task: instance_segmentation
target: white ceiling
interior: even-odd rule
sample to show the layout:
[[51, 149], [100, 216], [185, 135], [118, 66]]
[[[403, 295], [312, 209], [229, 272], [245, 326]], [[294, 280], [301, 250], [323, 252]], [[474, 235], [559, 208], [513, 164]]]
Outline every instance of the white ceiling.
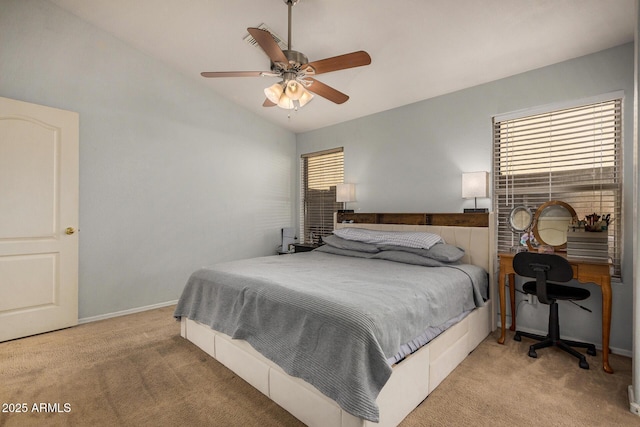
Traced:
[[366, 50], [372, 58], [372, 65], [319, 75], [317, 79], [351, 96], [345, 104], [337, 105], [319, 96], [299, 111], [291, 114], [277, 107], [265, 108], [263, 89], [278, 80], [266, 77], [205, 79], [199, 75], [203, 71], [269, 71], [269, 60], [262, 50], [243, 41], [249, 27], [265, 24], [287, 41], [287, 6], [280, 0], [49, 0], [54, 3], [200, 82], [226, 98], [291, 131], [302, 132], [327, 126], [448, 93], [633, 41], [635, 24], [635, 0], [302, 0], [293, 8], [292, 49], [303, 52], [312, 61], [360, 50]]

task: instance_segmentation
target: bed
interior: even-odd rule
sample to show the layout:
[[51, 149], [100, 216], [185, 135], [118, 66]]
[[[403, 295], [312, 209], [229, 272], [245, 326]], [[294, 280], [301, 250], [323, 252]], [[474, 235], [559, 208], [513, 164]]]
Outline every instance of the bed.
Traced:
[[[193, 272], [174, 314], [181, 320], [181, 335], [222, 363], [304, 423], [311, 426], [396, 426], [495, 328], [493, 214], [341, 214], [335, 221], [336, 236], [320, 250], [290, 255], [278, 255], [220, 264]], [[389, 242], [371, 242], [360, 238], [362, 229], [380, 231], [377, 236], [422, 234], [442, 238], [431, 250], [448, 247], [463, 249], [461, 260], [440, 259], [433, 265], [426, 266], [404, 259], [423, 249], [405, 250]], [[422, 299], [452, 302], [452, 311], [439, 302], [433, 310], [422, 310]], [[464, 290], [460, 296], [453, 288]], [[372, 245], [385, 250], [370, 249]]]

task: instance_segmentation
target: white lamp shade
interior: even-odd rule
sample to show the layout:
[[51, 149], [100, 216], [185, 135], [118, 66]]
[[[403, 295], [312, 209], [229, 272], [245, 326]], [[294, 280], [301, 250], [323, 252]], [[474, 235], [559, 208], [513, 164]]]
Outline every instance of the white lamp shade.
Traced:
[[302, 85], [294, 80], [290, 80], [287, 84], [285, 90], [286, 95], [293, 100], [299, 100], [306, 91]]
[[488, 198], [489, 177], [489, 173], [485, 171], [478, 172], [462, 173], [462, 198]]
[[313, 99], [314, 95], [309, 92], [310, 91], [305, 90], [299, 100], [300, 106], [301, 107], [302, 107], [307, 104], [307, 103]]
[[356, 201], [355, 196], [355, 184], [346, 183], [344, 184], [336, 184], [336, 202], [352, 202]]
[[294, 109], [295, 106], [293, 100], [283, 93], [277, 103], [278, 107], [285, 109]]
[[263, 90], [266, 96], [269, 100], [275, 104], [279, 104], [278, 103], [283, 93], [283, 88], [281, 84], [277, 83]]

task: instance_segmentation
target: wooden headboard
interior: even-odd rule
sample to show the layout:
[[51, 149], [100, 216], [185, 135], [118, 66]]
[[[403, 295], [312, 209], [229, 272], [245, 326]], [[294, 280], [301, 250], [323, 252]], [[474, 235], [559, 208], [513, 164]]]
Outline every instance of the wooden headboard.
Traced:
[[489, 227], [489, 213], [346, 213], [338, 212], [336, 219], [337, 223], [351, 222], [357, 224], [361, 223], [374, 224], [393, 224], [416, 225], [433, 225], [450, 226], [473, 227]]
[[337, 229], [352, 227], [391, 231], [423, 231], [439, 234], [448, 243], [459, 247], [465, 250], [465, 255], [462, 262], [483, 267], [489, 273], [489, 295], [492, 302], [492, 330], [495, 329], [495, 313], [497, 301], [496, 288], [497, 286], [494, 279], [497, 266], [497, 249], [495, 241], [495, 215], [491, 213], [336, 213], [333, 227]]

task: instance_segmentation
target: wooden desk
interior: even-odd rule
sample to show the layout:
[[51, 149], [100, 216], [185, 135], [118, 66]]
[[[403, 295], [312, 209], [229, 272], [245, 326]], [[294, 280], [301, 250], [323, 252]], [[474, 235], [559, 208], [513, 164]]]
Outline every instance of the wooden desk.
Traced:
[[[583, 283], [594, 283], [600, 286], [602, 294], [602, 346], [603, 368], [607, 373], [613, 373], [613, 369], [609, 366], [609, 346], [611, 319], [611, 308], [612, 302], [610, 268], [610, 263], [604, 263], [570, 260], [569, 261], [572, 266], [574, 273], [574, 278]], [[499, 292], [501, 324], [501, 335], [497, 342], [504, 345], [506, 325], [505, 282], [505, 277], [508, 276], [510, 287], [510, 304], [512, 319], [510, 330], [515, 332], [516, 328], [515, 303], [515, 273], [513, 267], [513, 259], [516, 253], [499, 253]], [[563, 256], [566, 254], [558, 253]]]

